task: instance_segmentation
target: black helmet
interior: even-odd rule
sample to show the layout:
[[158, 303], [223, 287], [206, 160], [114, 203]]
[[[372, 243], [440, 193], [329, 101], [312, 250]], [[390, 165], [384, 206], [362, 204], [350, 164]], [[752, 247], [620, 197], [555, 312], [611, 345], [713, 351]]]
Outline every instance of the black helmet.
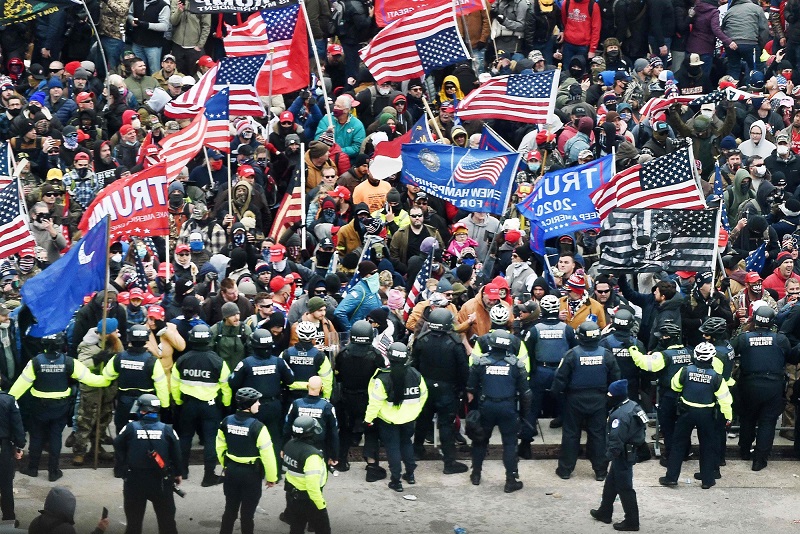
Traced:
[[507, 351], [511, 349], [514, 336], [510, 332], [503, 330], [495, 330], [490, 333], [488, 342], [490, 347]]
[[629, 310], [621, 309], [617, 311], [612, 320], [612, 323], [615, 329], [619, 331], [630, 331], [634, 323], [634, 316]]
[[245, 387], [239, 389], [236, 393], [235, 400], [236, 398], [237, 406], [241, 409], [248, 409], [258, 400], [262, 397], [261, 393], [255, 389], [250, 387]]
[[699, 330], [702, 334], [706, 334], [715, 339], [725, 338], [727, 331], [727, 323], [722, 317], [708, 317], [699, 328]]
[[776, 314], [770, 305], [762, 305], [753, 312], [753, 319], [754, 325], [758, 328], [770, 328], [774, 321]]
[[42, 348], [45, 353], [54, 353], [63, 351], [65, 346], [65, 342], [66, 338], [63, 332], [58, 333], [49, 335], [41, 338]]
[[594, 321], [585, 321], [579, 325], [577, 332], [577, 338], [580, 343], [595, 343], [599, 341], [601, 336], [601, 332], [599, 326]]
[[658, 331], [654, 334], [656, 338], [665, 339], [679, 340], [682, 333], [681, 326], [674, 321], [675, 320], [668, 319], [661, 325]]
[[187, 340], [189, 345], [195, 348], [199, 348], [206, 347], [212, 341], [212, 336], [209, 327], [204, 324], [198, 324], [191, 329]]
[[359, 345], [371, 345], [374, 337], [374, 330], [367, 320], [358, 320], [352, 326], [350, 332], [350, 342]]
[[161, 407], [161, 403], [159, 399], [156, 395], [150, 394], [144, 394], [139, 396], [137, 400], [138, 406], [137, 413], [159, 413]]
[[149, 339], [150, 331], [146, 326], [136, 324], [132, 327], [130, 331], [129, 338], [130, 345], [133, 347], [144, 347]]
[[322, 428], [317, 420], [309, 416], [301, 416], [296, 418], [292, 424], [292, 435], [298, 438], [309, 438], [320, 435], [322, 432]]
[[388, 348], [387, 352], [387, 356], [390, 362], [406, 362], [408, 355], [408, 350], [406, 345], [400, 342], [393, 342]]
[[433, 331], [448, 331], [452, 329], [453, 317], [452, 313], [448, 310], [444, 308], [438, 308], [430, 312], [428, 319], [430, 329]]
[[262, 349], [271, 350], [274, 346], [273, 338], [271, 332], [268, 330], [259, 328], [252, 333], [250, 338], [251, 346], [256, 349]]

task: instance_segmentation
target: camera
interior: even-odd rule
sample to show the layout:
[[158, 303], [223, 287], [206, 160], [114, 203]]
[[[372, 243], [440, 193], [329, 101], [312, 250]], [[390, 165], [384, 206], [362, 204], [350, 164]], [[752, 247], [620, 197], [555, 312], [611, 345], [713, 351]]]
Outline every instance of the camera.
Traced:
[[41, 213], [36, 216], [36, 221], [40, 223], [46, 220], [50, 220], [51, 218], [50, 214]]

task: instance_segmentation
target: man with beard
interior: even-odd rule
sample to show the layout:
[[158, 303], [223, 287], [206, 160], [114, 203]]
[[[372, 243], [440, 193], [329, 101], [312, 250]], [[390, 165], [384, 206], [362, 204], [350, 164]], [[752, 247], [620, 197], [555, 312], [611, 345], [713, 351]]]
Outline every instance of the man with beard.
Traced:
[[72, 200], [76, 203], [84, 210], [91, 204], [97, 194], [102, 189], [103, 184], [90, 169], [90, 156], [84, 152], [80, 152], [75, 157], [73, 170], [64, 175], [63, 180], [64, 186], [69, 193]]
[[111, 148], [108, 141], [102, 141], [94, 148], [94, 172], [98, 180], [103, 183], [103, 187], [110, 185], [115, 180], [115, 170], [119, 166], [115, 159], [111, 156]]
[[444, 249], [444, 244], [441, 236], [434, 226], [425, 225], [423, 222], [423, 214], [422, 210], [418, 205], [409, 210], [410, 225], [397, 231], [392, 238], [390, 245], [390, 257], [392, 262], [396, 265], [400, 264], [406, 265], [409, 259], [420, 254], [420, 247], [424, 239], [428, 237], [433, 237], [437, 240], [440, 251]]
[[196, 201], [192, 206], [191, 217], [182, 224], [180, 234], [180, 238], [187, 239], [194, 233], [199, 233], [202, 237], [205, 248], [211, 256], [220, 253], [225, 246], [227, 240], [224, 228], [213, 218], [209, 216], [209, 212], [205, 204]]
[[729, 301], [723, 294], [712, 287], [712, 276], [710, 272], [700, 272], [695, 275], [695, 284], [684, 300], [681, 311], [682, 327], [686, 344], [690, 346], [696, 346], [705, 340], [699, 329], [707, 317], [718, 317], [724, 319], [729, 326], [734, 323]]
[[167, 90], [168, 81], [171, 76], [176, 75], [182, 78], [184, 75], [177, 71], [175, 60], [175, 57], [171, 54], [165, 54], [161, 63], [161, 69], [153, 73], [152, 77], [157, 81], [162, 89]]
[[43, 248], [47, 255], [47, 259], [50, 264], [56, 261], [60, 258], [60, 251], [66, 247], [67, 243], [60, 226], [54, 224], [47, 205], [43, 202], [37, 202], [33, 207], [30, 213], [30, 221], [31, 230], [37, 245]]
[[745, 276], [745, 286], [740, 292], [733, 296], [732, 305], [735, 322], [737, 323], [737, 329], [734, 333], [738, 333], [751, 330], [750, 325], [752, 316], [755, 310], [753, 304], [757, 301], [763, 301], [777, 312], [777, 304], [768, 292], [764, 292], [762, 279], [757, 272], [748, 272]]
[[362, 183], [370, 175], [367, 155], [359, 153], [351, 158], [351, 168], [340, 176], [337, 183], [348, 188], [352, 194], [356, 187]]
[[22, 97], [13, 93], [8, 99], [2, 114], [0, 114], [0, 141], [5, 141], [11, 138], [13, 132], [12, 123], [13, 119], [19, 116], [22, 111]]

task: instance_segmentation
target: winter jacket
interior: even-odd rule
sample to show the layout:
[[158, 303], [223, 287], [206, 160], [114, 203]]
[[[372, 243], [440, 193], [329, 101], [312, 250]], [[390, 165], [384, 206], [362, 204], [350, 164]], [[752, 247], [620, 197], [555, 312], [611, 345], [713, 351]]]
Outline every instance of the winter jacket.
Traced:
[[178, 0], [172, 0], [171, 7], [170, 22], [172, 26], [172, 41], [175, 45], [185, 48], [203, 47], [210, 34], [211, 28], [211, 15], [207, 14], [201, 15], [190, 12], [190, 6], [191, 0], [185, 0], [183, 11], [178, 8]]
[[601, 304], [593, 298], [587, 297], [578, 307], [573, 314], [570, 308], [568, 295], [560, 298], [560, 311], [568, 311], [568, 316], [565, 322], [576, 330], [584, 322], [590, 320], [588, 315], [595, 315], [597, 318], [596, 322], [601, 329], [605, 328], [606, 324], [605, 310]]
[[[774, 290], [777, 294], [779, 299], [783, 299], [786, 295], [785, 284], [788, 278], [784, 277], [781, 273], [779, 268], [775, 268], [771, 274], [765, 278], [762, 285], [764, 290]], [[800, 276], [792, 271], [790, 278], [800, 281]]]
[[[361, 144], [366, 136], [365, 128], [361, 121], [353, 116], [349, 116], [347, 121], [342, 125], [336, 120], [333, 125], [335, 142], [341, 147], [343, 152], [349, 156], [354, 156], [359, 153]], [[325, 115], [319, 122], [314, 138], [318, 140], [327, 129], [330, 124], [331, 116]]]
[[466, 39], [468, 37], [473, 48], [480, 45], [486, 45], [490, 37], [490, 24], [485, 10], [481, 10], [472, 12], [462, 17], [456, 17], [456, 21], [459, 29], [459, 33]]
[[179, 333], [176, 325], [172, 323], [166, 323], [166, 326], [158, 332], [151, 331], [145, 349], [159, 359], [164, 370], [168, 385], [171, 379], [171, 370], [174, 364], [175, 355], [183, 352], [186, 348], [186, 343]]
[[765, 158], [765, 164], [770, 174], [774, 175], [777, 172], [783, 172], [786, 178], [787, 182], [785, 190], [789, 192], [794, 192], [800, 184], [800, 158], [790, 150], [788, 159], [784, 159], [780, 157], [775, 153]]
[[[40, 515], [33, 520], [28, 528], [28, 534], [77, 534], [74, 526], [75, 518], [76, 499], [69, 489], [59, 486], [51, 488], [45, 500], [44, 509], [40, 511]], [[95, 528], [91, 534], [103, 534], [99, 528]]]
[[728, 10], [722, 19], [721, 28], [723, 32], [739, 45], [743, 44], [754, 45], [761, 43], [766, 43], [769, 38], [769, 30], [766, 16], [761, 7], [749, 0], [733, 0]]
[[601, 10], [598, 5], [590, 6], [590, 2], [596, 4], [596, 0], [581, 1], [575, 0], [566, 0], [562, 6], [561, 12], [564, 37], [565, 42], [575, 46], [588, 46], [590, 51], [596, 50], [600, 39], [601, 23]]
[[227, 363], [230, 369], [234, 369], [240, 361], [250, 354], [249, 340], [252, 332], [249, 326], [242, 320], [239, 326], [231, 326], [224, 323], [224, 321], [219, 321], [211, 327], [212, 344], [212, 349]]
[[[485, 306], [483, 300], [484, 287], [481, 288], [476, 296], [465, 303], [460, 309], [456, 318], [457, 327], [454, 329], [466, 335], [467, 340], [474, 335], [481, 336], [487, 334], [490, 330], [492, 325], [488, 310]], [[468, 322], [468, 316], [473, 313], [476, 314], [475, 320], [472, 324]], [[510, 309], [511, 306], [506, 301], [500, 301], [500, 304]], [[508, 327], [512, 327], [512, 318], [513, 314], [509, 314], [509, 320]]]
[[[109, 1], [100, 3], [100, 14], [99, 32], [101, 36], [105, 36], [119, 40], [122, 40], [121, 28], [125, 28], [126, 18], [129, 7], [129, 0], [107, 0]], [[121, 58], [114, 58], [118, 60]]]
[[[398, 230], [393, 236], [390, 242], [390, 256], [392, 260], [406, 265], [409, 259], [408, 255], [408, 250], [409, 232], [412, 231], [410, 225]], [[423, 225], [427, 229], [429, 236], [435, 237], [439, 245], [439, 249], [444, 249], [444, 244], [441, 236], [435, 227], [428, 225]]]
[[[162, 0], [134, 0], [129, 7], [128, 20], [130, 31], [130, 38], [132, 42], [144, 47], [162, 47], [164, 32], [169, 30], [170, 5]], [[132, 23], [134, 18], [139, 20], [138, 26], [134, 27]]]
[[521, 38], [523, 34], [526, 16], [530, 5], [528, 0], [500, 0], [496, 7], [497, 15], [503, 15], [504, 19], [501, 23], [498, 18], [499, 28], [498, 36], [513, 36]]
[[328, 0], [311, 0], [305, 3], [308, 19], [313, 37], [316, 40], [324, 39], [329, 36], [328, 32], [331, 10]]
[[708, 54], [712, 54], [715, 49], [715, 42], [718, 38], [725, 47], [729, 47], [731, 40], [720, 28], [720, 22], [718, 4], [715, 0], [700, 0], [695, 6], [695, 15], [693, 21], [692, 28], [688, 38], [687, 47], [687, 53]]
[[650, 339], [647, 345], [648, 350], [653, 350], [659, 340], [653, 334], [659, 331], [661, 326], [667, 321], [671, 320], [678, 324], [682, 324], [681, 309], [684, 299], [682, 295], [676, 293], [674, 297], [661, 303], [656, 305], [653, 310], [653, 321], [651, 325], [650, 335]]
[[675, 14], [672, 0], [647, 0], [647, 9], [649, 24], [649, 34], [653, 39], [658, 47], [665, 45], [665, 39], [673, 39], [675, 32]]
[[361, 280], [347, 293], [339, 304], [334, 312], [335, 316], [343, 327], [345, 331], [349, 331], [352, 325], [358, 320], [365, 319], [372, 310], [379, 308], [382, 304], [379, 295], [371, 291], [366, 281]]
[[[223, 320], [221, 309], [225, 302], [221, 294], [217, 295], [204, 301], [202, 307], [203, 312], [206, 318], [206, 322], [213, 325]], [[236, 303], [240, 311], [240, 317], [247, 318], [254, 314], [254, 310], [253, 306], [245, 296], [239, 294]]]
[[546, 13], [541, 10], [539, 0], [533, 0], [526, 16], [523, 40], [525, 49], [532, 49], [541, 44], [550, 40], [553, 35], [554, 28], [560, 27], [561, 21], [561, 11], [558, 5], [554, 2], [552, 6], [552, 11]]

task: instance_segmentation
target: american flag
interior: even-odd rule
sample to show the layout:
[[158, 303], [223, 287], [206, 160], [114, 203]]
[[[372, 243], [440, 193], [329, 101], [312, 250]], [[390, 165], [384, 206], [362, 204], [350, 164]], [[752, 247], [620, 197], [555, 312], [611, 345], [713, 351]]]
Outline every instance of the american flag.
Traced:
[[713, 103], [715, 104], [721, 102], [725, 97], [725, 93], [719, 90], [715, 90], [710, 93], [697, 97], [688, 104], [691, 106], [698, 107], [706, 104]]
[[[377, 236], [367, 235], [369, 236], [365, 236], [365, 244], [363, 245], [361, 254], [357, 263], [359, 264], [364, 261], [374, 261], [373, 256], [373, 251], [372, 247], [377, 243], [383, 241], [383, 239]], [[351, 290], [360, 282], [361, 277], [357, 270], [351, 278], [346, 286], [341, 290], [341, 294], [345, 294]], [[334, 256], [338, 256], [338, 254], [334, 254]]]
[[0, 148], [0, 189], [5, 187], [14, 181], [12, 174], [13, 175], [14, 166], [13, 155], [9, 142], [4, 142]]
[[229, 114], [236, 116], [252, 116], [261, 117], [266, 114], [263, 104], [255, 87], [256, 80], [267, 56], [262, 54], [247, 56], [222, 58], [219, 63], [219, 68], [214, 88], [220, 90], [227, 85], [229, 89]]
[[695, 179], [694, 171], [695, 167], [688, 148], [683, 148], [673, 153], [662, 156], [643, 164], [637, 164], [613, 176], [610, 181], [589, 195], [603, 221], [615, 209], [637, 209], [660, 208], [698, 210], [706, 207], [702, 193]]
[[409, 292], [404, 306], [403, 315], [403, 320], [407, 321], [410, 313], [414, 306], [416, 305], [418, 296], [426, 286], [427, 282], [431, 275], [434, 252], [435, 249], [432, 249], [425, 260], [420, 269]]
[[137, 155], [137, 165], [142, 165], [144, 161], [147, 154], [147, 149], [151, 146], [156, 146], [152, 141], [152, 131], [148, 131], [145, 137], [142, 141], [139, 148]]
[[13, 180], [0, 191], [0, 258], [4, 258], [17, 253], [26, 248], [32, 248], [36, 246], [36, 242], [30, 231], [27, 214], [21, 205], [21, 198], [17, 180]]
[[143, 263], [141, 258], [138, 254], [134, 254], [135, 260], [136, 277], [134, 282], [134, 286], [139, 288], [146, 293], [149, 290], [147, 277]]
[[224, 88], [207, 101], [204, 113], [208, 121], [204, 143], [205, 146], [226, 153], [230, 151], [230, 144], [231, 140], [229, 116], [229, 92], [228, 88]]
[[402, 81], [417, 77], [421, 77], [432, 70], [469, 60], [468, 52], [458, 32], [455, 20], [455, 10], [452, 1], [416, 11], [396, 20], [379, 32], [366, 47], [359, 52], [362, 59], [377, 82]]
[[727, 99], [733, 101], [741, 101], [748, 100], [754, 98], [764, 98], [765, 95], [761, 94], [751, 93], [735, 88], [731, 87], [727, 87], [724, 92]]
[[766, 243], [761, 243], [755, 250], [751, 251], [745, 261], [745, 267], [746, 271], [759, 273], [763, 270], [766, 263]]
[[192, 121], [188, 127], [176, 133], [169, 136], [162, 141], [162, 149], [160, 155], [160, 160], [166, 163], [166, 175], [169, 180], [176, 178], [180, 172], [202, 147], [208, 123], [206, 116], [201, 111]]
[[717, 236], [716, 221], [716, 210], [645, 209], [616, 210], [604, 221], [597, 242], [602, 254], [597, 265], [600, 272], [640, 272], [689, 270], [702, 272], [710, 270]]
[[728, 218], [727, 211], [724, 200], [724, 196], [722, 180], [719, 164], [715, 163], [715, 177], [713, 191], [713, 195], [717, 198], [720, 203], [721, 215], [721, 224], [725, 230], [730, 231], [729, 219]]
[[508, 75], [495, 77], [471, 92], [458, 105], [456, 115], [463, 120], [482, 119], [501, 119], [519, 122], [545, 124], [553, 112], [558, 84], [559, 70], [551, 70], [538, 73]]
[[214, 94], [214, 85], [218, 69], [217, 64], [201, 76], [196, 84], [173, 100], [166, 104], [164, 111], [165, 116], [175, 119], [193, 119], [197, 114], [201, 112], [205, 102]]
[[693, 96], [673, 96], [668, 98], [653, 97], [645, 103], [640, 110], [640, 115], [643, 117], [653, 117], [658, 112], [666, 109], [675, 103], [679, 103], [683, 105], [689, 105], [699, 97]]
[[274, 219], [269, 235], [277, 242], [284, 229], [296, 222], [301, 222], [304, 218], [304, 214], [302, 208], [302, 195], [305, 193], [301, 190], [300, 177], [300, 171], [298, 167], [294, 172], [286, 192]]
[[271, 65], [268, 54], [261, 70], [261, 74], [255, 83], [261, 94], [269, 95], [269, 75], [272, 70], [272, 94], [282, 94], [306, 87], [308, 83], [309, 62], [307, 32], [303, 11], [298, 4], [286, 7], [261, 11], [250, 16], [245, 23], [237, 26], [228, 26], [228, 35], [222, 39], [228, 57], [248, 56], [268, 52], [272, 53]]
[[[510, 159], [506, 156], [502, 156], [486, 158], [486, 151], [477, 150], [473, 149], [468, 151], [466, 155], [459, 161], [453, 173], [454, 180], [463, 183], [471, 183], [480, 180], [487, 180], [496, 185], [500, 175], [508, 164]], [[472, 155], [472, 151], [479, 152], [478, 158]]]

